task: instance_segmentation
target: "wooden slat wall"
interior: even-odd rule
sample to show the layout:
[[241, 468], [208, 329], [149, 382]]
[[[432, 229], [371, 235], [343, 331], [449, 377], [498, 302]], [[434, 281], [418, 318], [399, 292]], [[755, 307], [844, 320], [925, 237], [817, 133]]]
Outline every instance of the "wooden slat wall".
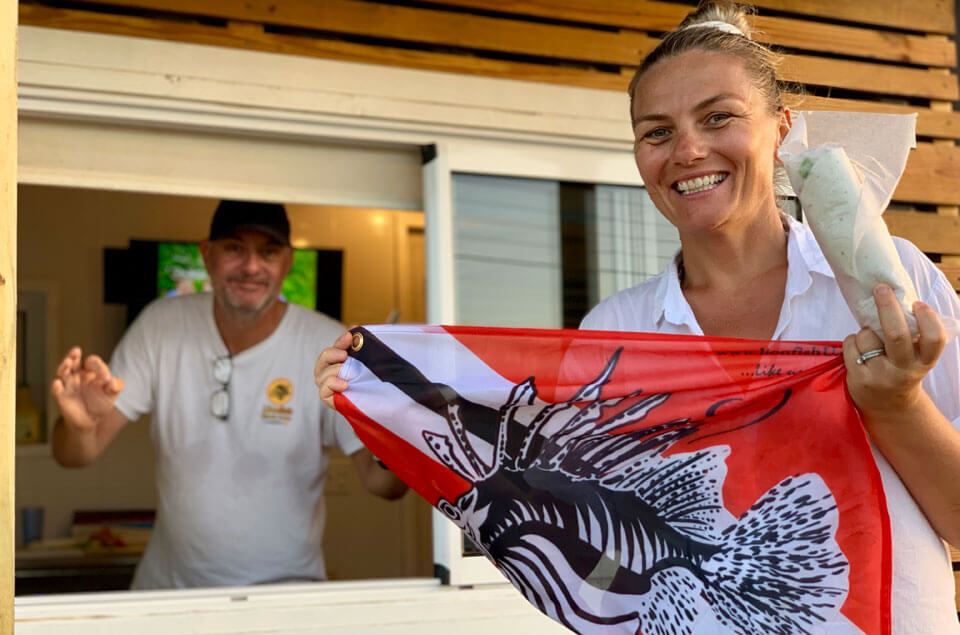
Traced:
[[[638, 58], [652, 48], [664, 31], [674, 28], [696, 1], [596, 0], [203, 0], [88, 0], [81, 5], [55, 0], [21, 0], [20, 17], [23, 24], [121, 34], [318, 57], [617, 90], [624, 90]], [[908, 237], [937, 259], [960, 291], [960, 226], [956, 225], [960, 204], [960, 114], [951, 107], [959, 98], [954, 3], [946, 0], [757, 0], [758, 40], [779, 46], [786, 55], [780, 76], [803, 86], [805, 93], [797, 108], [918, 113], [919, 142], [893, 199], [897, 207], [918, 210], [904, 215], [889, 211], [888, 221], [894, 232]]]

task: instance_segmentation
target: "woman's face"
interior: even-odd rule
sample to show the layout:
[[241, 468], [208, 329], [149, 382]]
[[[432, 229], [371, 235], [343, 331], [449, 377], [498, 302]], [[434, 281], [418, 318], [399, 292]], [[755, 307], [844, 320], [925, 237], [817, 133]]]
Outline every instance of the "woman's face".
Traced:
[[790, 126], [783, 112], [773, 113], [738, 58], [724, 53], [689, 51], [656, 63], [643, 77], [637, 87], [634, 102], [635, 159], [649, 194], [661, 213], [684, 234], [730, 229], [739, 224], [747, 224], [759, 214], [774, 212], [773, 169], [776, 148]]

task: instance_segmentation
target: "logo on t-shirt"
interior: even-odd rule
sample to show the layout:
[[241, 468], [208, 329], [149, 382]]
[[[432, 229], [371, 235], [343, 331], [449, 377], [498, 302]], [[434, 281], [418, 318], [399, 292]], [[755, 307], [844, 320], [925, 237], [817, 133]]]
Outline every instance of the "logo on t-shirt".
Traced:
[[294, 390], [291, 381], [285, 378], [277, 378], [269, 384], [266, 391], [266, 396], [273, 406], [265, 405], [262, 410], [262, 418], [266, 423], [281, 424], [286, 425], [292, 417], [293, 412], [292, 409], [284, 407], [292, 398]]
[[282, 406], [288, 402], [293, 397], [293, 385], [287, 378], [277, 378], [268, 385], [267, 392], [267, 396], [270, 402], [278, 406]]

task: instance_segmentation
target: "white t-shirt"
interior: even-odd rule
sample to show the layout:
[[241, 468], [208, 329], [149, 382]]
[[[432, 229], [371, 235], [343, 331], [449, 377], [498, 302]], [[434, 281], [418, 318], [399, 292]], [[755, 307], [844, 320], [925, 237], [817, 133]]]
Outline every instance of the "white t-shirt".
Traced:
[[[960, 633], [954, 600], [954, 581], [946, 545], [936, 534], [894, 471], [882, 455], [874, 447], [874, 453], [882, 479], [890, 513], [893, 548], [892, 611], [894, 635]], [[841, 340], [860, 329], [840, 293], [838, 285], [810, 230], [791, 218], [786, 218], [789, 224], [788, 245], [788, 271], [784, 299], [773, 340]], [[680, 288], [675, 259], [674, 264], [658, 275], [608, 298], [591, 310], [581, 323], [581, 329], [630, 331], [704, 335]], [[919, 298], [940, 314], [960, 318], [960, 302], [944, 275], [911, 243], [895, 237], [897, 250], [906, 270], [915, 283]], [[960, 430], [960, 338], [954, 338], [945, 348], [936, 366], [924, 379], [924, 388], [943, 414]]]
[[115, 405], [130, 421], [152, 411], [151, 434], [156, 453], [157, 517], [152, 537], [134, 577], [133, 589], [242, 585], [297, 579], [316, 580], [326, 579], [321, 544], [325, 515], [323, 487], [328, 461], [323, 448], [337, 444], [348, 455], [363, 447], [344, 418], [321, 405], [312, 376], [317, 355], [346, 330], [341, 324], [321, 314], [290, 304], [277, 328], [267, 339], [231, 358], [228, 420], [217, 419], [210, 410], [211, 396], [222, 386], [214, 377], [214, 360], [228, 354], [213, 318], [213, 296], [206, 293], [156, 300], [141, 313], [120, 342], [110, 363], [112, 373], [126, 382]]

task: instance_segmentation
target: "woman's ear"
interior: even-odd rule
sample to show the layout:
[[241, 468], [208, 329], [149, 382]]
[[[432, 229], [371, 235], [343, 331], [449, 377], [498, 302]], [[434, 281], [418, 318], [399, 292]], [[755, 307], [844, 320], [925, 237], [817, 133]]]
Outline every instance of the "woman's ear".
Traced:
[[779, 148], [792, 125], [791, 114], [789, 108], [783, 107], [780, 114], [780, 119], [778, 129], [779, 137], [774, 156], [774, 162], [782, 165], [782, 162], [778, 156]]
[[779, 129], [779, 143], [782, 143], [786, 135], [789, 131], [792, 125], [792, 116], [789, 108], [783, 106], [781, 113], [781, 117]]

